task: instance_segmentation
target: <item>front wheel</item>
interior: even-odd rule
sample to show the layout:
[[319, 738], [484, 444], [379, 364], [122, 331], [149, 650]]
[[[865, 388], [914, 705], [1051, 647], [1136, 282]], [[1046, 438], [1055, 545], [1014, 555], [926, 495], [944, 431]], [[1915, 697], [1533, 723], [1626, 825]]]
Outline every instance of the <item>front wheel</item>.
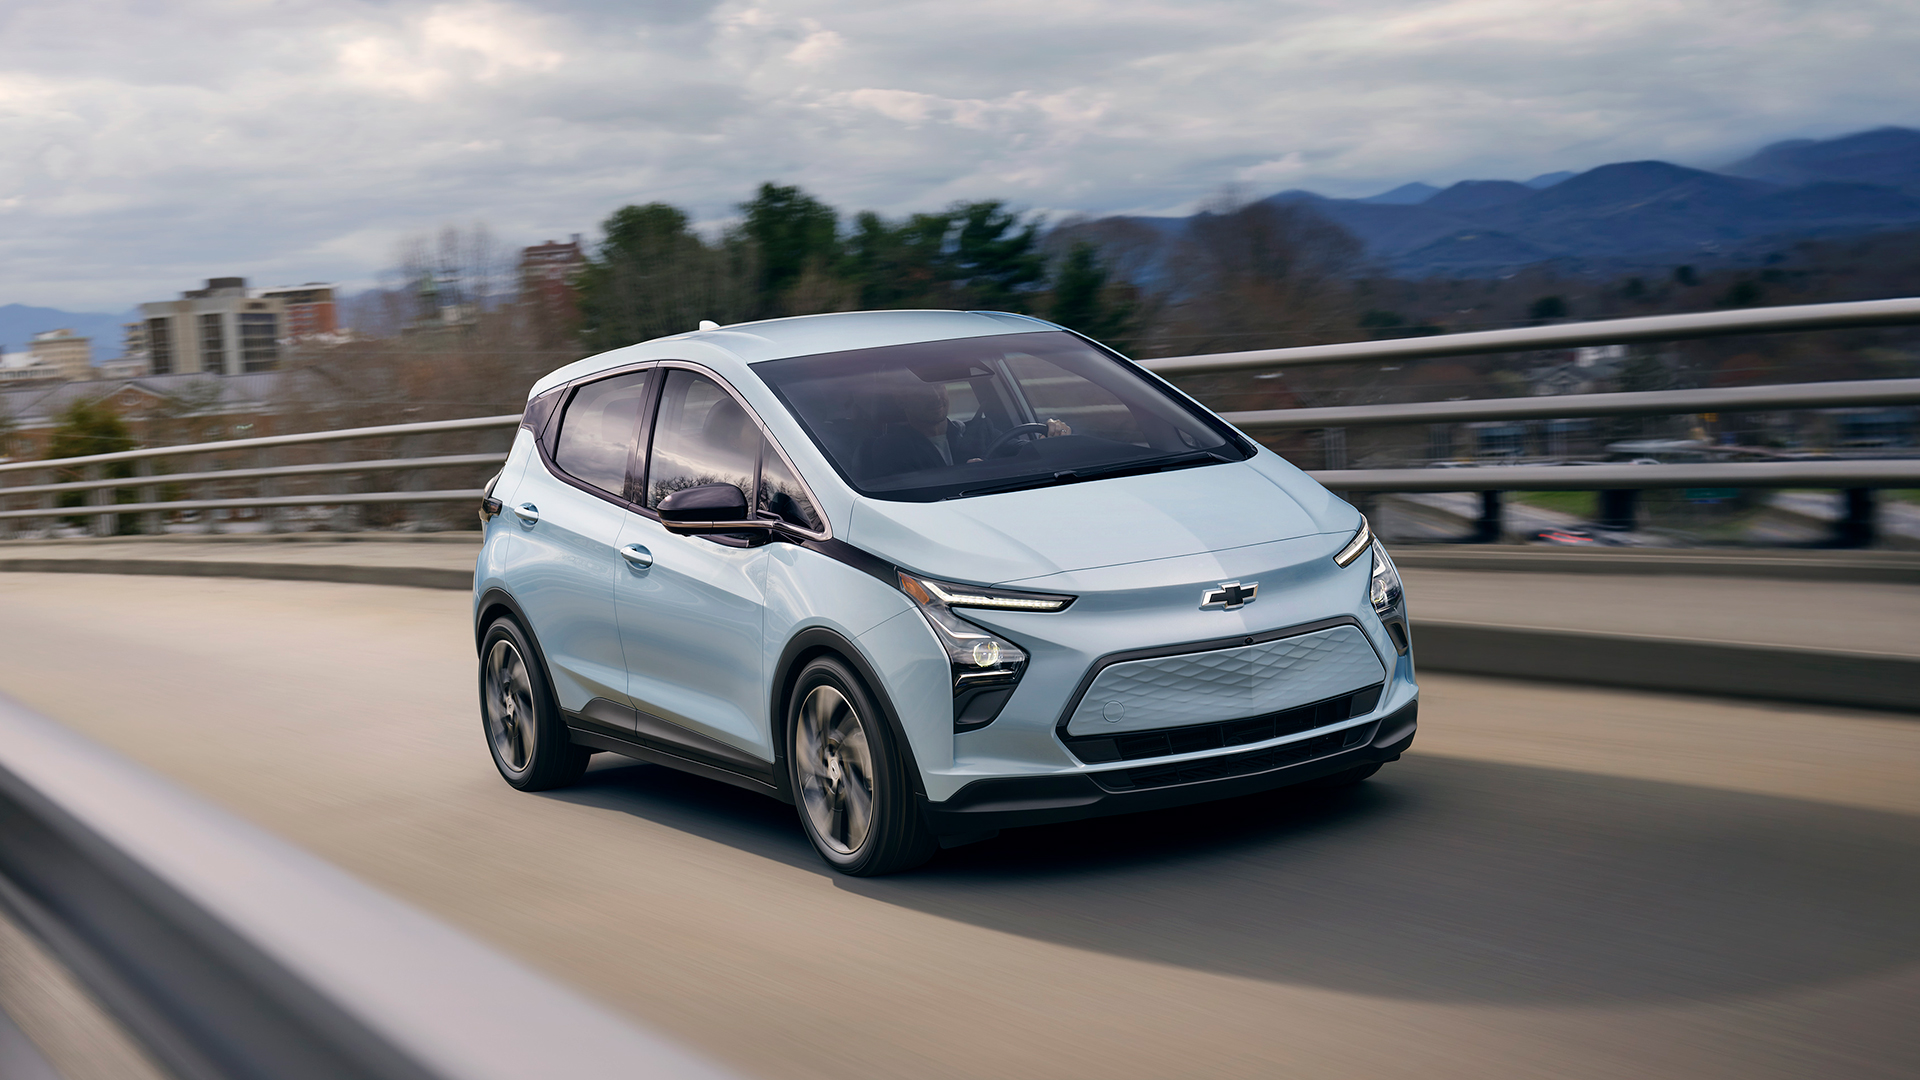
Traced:
[[482, 721], [491, 755], [501, 776], [512, 786], [523, 791], [547, 790], [572, 784], [583, 774], [593, 751], [572, 744], [544, 674], [522, 629], [512, 620], [503, 616], [489, 625], [481, 650], [480, 687]]
[[853, 876], [874, 876], [911, 868], [928, 860], [938, 847], [914, 799], [904, 759], [870, 694], [858, 678], [837, 658], [823, 657], [810, 662], [799, 675], [787, 711], [789, 774], [802, 827], [819, 853], [835, 869]]

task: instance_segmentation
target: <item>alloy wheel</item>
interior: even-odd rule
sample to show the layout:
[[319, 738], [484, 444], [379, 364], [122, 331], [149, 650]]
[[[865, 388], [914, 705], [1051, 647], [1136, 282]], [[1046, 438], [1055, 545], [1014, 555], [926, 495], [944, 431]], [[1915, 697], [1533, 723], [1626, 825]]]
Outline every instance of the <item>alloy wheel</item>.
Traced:
[[495, 641], [488, 653], [483, 694], [488, 733], [495, 757], [515, 773], [523, 772], [531, 766], [535, 749], [534, 729], [536, 718], [532, 687], [524, 661], [511, 642], [503, 639]]
[[864, 844], [872, 824], [875, 785], [870, 745], [860, 717], [847, 697], [831, 685], [822, 685], [811, 689], [800, 708], [795, 736], [795, 750], [801, 800], [814, 831], [822, 841], [842, 855], [851, 855]]

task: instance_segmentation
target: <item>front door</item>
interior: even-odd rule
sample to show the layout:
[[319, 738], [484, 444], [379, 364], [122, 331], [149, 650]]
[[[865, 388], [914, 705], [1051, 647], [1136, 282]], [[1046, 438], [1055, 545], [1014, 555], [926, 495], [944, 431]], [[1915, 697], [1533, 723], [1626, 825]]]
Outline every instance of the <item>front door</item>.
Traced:
[[[635, 544], [645, 555], [626, 559], [614, 594], [628, 672], [627, 691], [642, 714], [639, 731], [663, 743], [678, 743], [692, 754], [734, 765], [773, 761], [763, 666], [763, 623], [766, 552], [746, 539], [674, 535], [646, 514], [627, 514], [618, 545], [632, 557]], [[758, 425], [732, 395], [709, 377], [683, 368], [665, 371], [646, 472], [645, 505], [650, 509], [671, 492], [707, 483], [734, 483], [753, 500], [761, 437]]]

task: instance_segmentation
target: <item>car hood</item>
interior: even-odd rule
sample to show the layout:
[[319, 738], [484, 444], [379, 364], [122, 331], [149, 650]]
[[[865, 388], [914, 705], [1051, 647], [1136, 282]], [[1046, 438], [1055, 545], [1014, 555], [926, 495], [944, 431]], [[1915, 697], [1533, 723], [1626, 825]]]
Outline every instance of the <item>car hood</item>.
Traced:
[[1276, 482], [1245, 462], [1216, 465], [929, 503], [858, 500], [846, 536], [850, 543], [903, 567], [935, 576], [989, 585], [1075, 570], [1187, 556], [1323, 532], [1316, 520]]

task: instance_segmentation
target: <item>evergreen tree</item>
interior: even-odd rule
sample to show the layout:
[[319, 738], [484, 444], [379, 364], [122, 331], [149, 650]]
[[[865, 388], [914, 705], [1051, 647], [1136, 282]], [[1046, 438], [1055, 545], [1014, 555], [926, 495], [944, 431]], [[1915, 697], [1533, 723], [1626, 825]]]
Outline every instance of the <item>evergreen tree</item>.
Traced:
[[1094, 246], [1083, 241], [1074, 244], [1062, 260], [1054, 278], [1049, 316], [1051, 320], [1101, 342], [1118, 347], [1124, 342], [1133, 321], [1132, 305], [1114, 297], [1107, 269]]
[[757, 247], [760, 272], [758, 285], [760, 314], [770, 316], [785, 313], [784, 298], [810, 269], [817, 273], [828, 272], [841, 258], [837, 211], [796, 187], [762, 183], [755, 198], [738, 206], [744, 218], [739, 234]]
[[974, 305], [996, 309], [1016, 309], [1021, 306], [1020, 294], [1032, 291], [1045, 277], [1045, 260], [1039, 249], [1040, 219], [1024, 220], [1020, 214], [1007, 210], [1000, 201], [955, 204], [948, 213], [956, 226], [946, 261], [949, 279], [962, 284]]
[[620, 208], [602, 223], [604, 238], [596, 255], [576, 278], [582, 322], [582, 344], [595, 351], [615, 348], [656, 337], [693, 330], [702, 319], [728, 323], [754, 318], [759, 312], [755, 287], [760, 278], [756, 253], [750, 244], [710, 245], [692, 231], [686, 213], [663, 202]]

